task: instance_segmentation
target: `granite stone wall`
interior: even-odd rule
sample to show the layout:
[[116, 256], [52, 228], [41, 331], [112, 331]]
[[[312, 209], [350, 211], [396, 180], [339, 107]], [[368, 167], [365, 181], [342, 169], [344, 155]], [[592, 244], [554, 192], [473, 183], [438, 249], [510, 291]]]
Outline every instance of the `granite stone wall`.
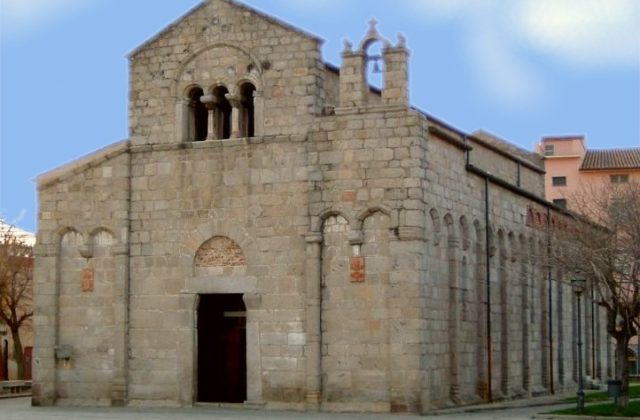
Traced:
[[[476, 139], [408, 106], [408, 51], [403, 38], [393, 43], [381, 36], [373, 23], [358, 48], [346, 42], [339, 75], [321, 61], [318, 38], [229, 0], [207, 0], [131, 54], [130, 139], [39, 177], [39, 225], [35, 281], [34, 404], [191, 405], [198, 401], [197, 314], [202, 294], [242, 294], [246, 310], [246, 404], [255, 407], [345, 411], [422, 412], [449, 405], [532, 396], [575, 386], [575, 299], [562, 268], [547, 265], [548, 239], [542, 169], [499, 140]], [[196, 86], [209, 94], [224, 85], [231, 108], [231, 138], [196, 141], [190, 136], [194, 116], [188, 92]], [[601, 315], [594, 317], [594, 340], [585, 345], [593, 365], [587, 373], [602, 380], [611, 375], [612, 352]], [[386, 72], [383, 92], [369, 89], [365, 74], [369, 46], [381, 42]], [[255, 129], [253, 137], [241, 134], [243, 113], [238, 93], [243, 83], [252, 83]], [[209, 128], [215, 124], [213, 107], [207, 114]]]

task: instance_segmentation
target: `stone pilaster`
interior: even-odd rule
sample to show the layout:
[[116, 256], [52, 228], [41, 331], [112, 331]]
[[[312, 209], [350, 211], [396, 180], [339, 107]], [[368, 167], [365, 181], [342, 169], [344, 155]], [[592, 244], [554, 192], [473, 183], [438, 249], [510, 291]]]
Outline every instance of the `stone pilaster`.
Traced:
[[529, 301], [529, 275], [527, 271], [529, 264], [528, 260], [523, 253], [520, 255], [521, 275], [520, 284], [522, 296], [521, 301], [522, 310], [521, 313], [521, 325], [522, 341], [521, 345], [522, 349], [522, 384], [523, 390], [527, 393], [529, 393], [531, 389], [531, 378], [530, 355], [530, 339], [529, 320], [530, 314]]
[[320, 323], [321, 309], [321, 254], [322, 234], [313, 232], [306, 235], [306, 255], [305, 266], [306, 288], [306, 323], [305, 327], [306, 335], [305, 353], [306, 359], [306, 402], [308, 410], [318, 410], [322, 398], [321, 391], [321, 327]]
[[262, 136], [264, 132], [264, 97], [262, 93], [257, 90], [253, 92], [254, 112], [254, 136], [257, 137]]
[[37, 406], [49, 406], [55, 404], [56, 372], [56, 364], [54, 354], [57, 341], [59, 278], [59, 247], [55, 245], [36, 245], [34, 249], [35, 260], [34, 277], [34, 305], [38, 309], [33, 318], [34, 339], [32, 405]]
[[503, 244], [500, 250], [498, 278], [500, 287], [500, 321], [501, 325], [500, 332], [500, 364], [501, 380], [500, 384], [502, 393], [506, 398], [510, 393], [510, 386], [509, 377], [510, 373], [509, 364], [510, 360], [509, 343], [509, 306], [508, 295], [509, 291], [508, 282], [508, 260], [504, 246]]
[[262, 372], [261, 357], [260, 328], [258, 312], [262, 309], [262, 302], [261, 295], [248, 293], [243, 295], [243, 300], [245, 304], [247, 312], [246, 327], [246, 345], [247, 351], [246, 355], [247, 363], [247, 399], [244, 404], [253, 407], [260, 407], [264, 405], [262, 386]]
[[460, 356], [459, 334], [461, 329], [460, 314], [460, 298], [459, 294], [460, 288], [458, 252], [460, 244], [459, 238], [449, 236], [447, 249], [449, 286], [449, 375], [450, 382], [449, 387], [449, 395], [454, 403], [460, 404], [460, 386], [459, 382]]
[[111, 387], [111, 406], [122, 406], [126, 405], [128, 394], [128, 364], [129, 342], [129, 264], [128, 243], [113, 247], [113, 252], [115, 259], [116, 275], [114, 287], [113, 305], [114, 319], [114, 334], [113, 339], [114, 359], [113, 363], [114, 367], [114, 374]]
[[175, 130], [175, 134], [177, 139], [182, 142], [185, 142], [189, 140], [189, 122], [190, 118], [189, 113], [189, 106], [190, 100], [185, 98], [181, 98], [176, 101], [175, 110], [176, 119]]
[[195, 361], [197, 357], [196, 342], [196, 321], [195, 314], [197, 309], [198, 299], [198, 294], [184, 294], [178, 295], [178, 304], [179, 310], [185, 321], [177, 330], [177, 339], [180, 344], [181, 351], [178, 351], [177, 360], [178, 394], [179, 403], [184, 406], [190, 406], [193, 404], [195, 395], [195, 379], [197, 376]]

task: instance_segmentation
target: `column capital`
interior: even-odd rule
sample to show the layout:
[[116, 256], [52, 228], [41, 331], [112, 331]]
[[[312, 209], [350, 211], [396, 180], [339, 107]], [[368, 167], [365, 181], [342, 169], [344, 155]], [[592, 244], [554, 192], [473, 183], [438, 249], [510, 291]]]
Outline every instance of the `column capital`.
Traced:
[[240, 108], [241, 104], [241, 98], [239, 94], [226, 93], [225, 96], [233, 108]]
[[200, 102], [204, 104], [209, 111], [213, 110], [217, 106], [219, 102], [217, 97], [214, 95], [205, 95], [200, 98]]
[[349, 244], [352, 245], [359, 245], [363, 244], [364, 240], [364, 236], [362, 231], [358, 230], [351, 230], [348, 235]]
[[309, 244], [314, 243], [320, 244], [323, 240], [322, 234], [318, 232], [309, 232], [304, 235], [305, 238], [305, 242]]

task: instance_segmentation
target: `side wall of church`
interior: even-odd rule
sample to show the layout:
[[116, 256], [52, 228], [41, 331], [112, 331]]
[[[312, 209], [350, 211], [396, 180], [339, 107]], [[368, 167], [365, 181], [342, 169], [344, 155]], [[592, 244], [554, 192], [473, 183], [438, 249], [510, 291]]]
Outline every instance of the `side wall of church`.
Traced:
[[51, 404], [54, 400], [66, 405], [87, 403], [110, 404], [116, 380], [123, 377], [123, 343], [121, 339], [126, 321], [123, 317], [127, 264], [125, 256], [128, 239], [128, 213], [129, 163], [125, 145], [119, 144], [104, 153], [89, 166], [81, 165], [63, 178], [39, 187], [39, 226], [34, 279], [34, 297], [37, 310], [34, 319], [35, 340], [34, 351], [34, 379], [33, 404]]
[[[547, 264], [548, 236], [545, 208], [493, 182], [488, 182], [488, 205], [485, 200], [485, 179], [464, 169], [466, 157], [463, 149], [432, 135], [427, 144], [428, 167], [425, 199], [427, 266], [425, 281], [430, 335], [427, 345], [429, 400], [435, 406], [487, 399], [490, 385], [492, 400], [542, 394], [572, 388], [576, 379], [576, 300], [569, 283], [571, 275]], [[612, 358], [605, 353], [610, 344], [602, 323], [603, 311], [583, 296], [583, 327], [585, 354], [591, 354], [592, 369], [600, 381], [610, 376], [605, 367]], [[474, 144], [468, 159], [473, 165], [513, 186], [518, 186], [517, 165], [492, 151]], [[520, 188], [530, 185], [529, 192], [540, 195], [540, 174], [520, 168]], [[542, 224], [531, 223], [527, 216], [530, 209], [542, 214]], [[490, 298], [490, 320], [487, 320], [487, 302]], [[589, 310], [593, 305], [595, 313], [592, 322]], [[491, 338], [487, 337], [487, 321], [490, 325]], [[584, 322], [594, 325], [592, 333]], [[486, 210], [488, 206], [489, 212], [487, 233]], [[489, 369], [489, 346], [492, 361]], [[553, 219], [559, 216], [551, 212]]]

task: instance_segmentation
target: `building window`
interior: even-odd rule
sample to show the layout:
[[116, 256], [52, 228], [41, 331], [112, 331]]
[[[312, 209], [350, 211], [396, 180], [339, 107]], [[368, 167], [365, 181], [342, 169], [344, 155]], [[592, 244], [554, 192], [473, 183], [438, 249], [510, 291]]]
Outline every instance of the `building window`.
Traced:
[[565, 198], [561, 198], [559, 199], [553, 199], [553, 204], [554, 204], [559, 207], [566, 209], [567, 207], [567, 201]]
[[255, 124], [254, 93], [256, 89], [251, 83], [244, 83], [240, 89], [241, 99], [241, 109], [240, 113], [241, 133], [241, 137], [254, 137], [255, 133]]
[[565, 186], [567, 185], [567, 181], [565, 176], [561, 176], [557, 177], [552, 177], [552, 185], [555, 186]]
[[213, 91], [213, 95], [215, 98], [215, 113], [214, 117], [215, 126], [214, 130], [216, 139], [229, 139], [231, 136], [231, 116], [232, 108], [230, 103], [226, 96], [228, 89], [223, 86], [218, 86]]
[[628, 183], [629, 181], [629, 175], [627, 174], [613, 174], [615, 175], [610, 175], [610, 182], [616, 184], [624, 183]]
[[555, 153], [555, 145], [553, 144], [545, 144], [544, 147], [544, 155], [547, 156], [553, 156]]
[[207, 124], [208, 112], [205, 106], [201, 101], [201, 99], [204, 93], [202, 88], [196, 87], [189, 92], [189, 139], [192, 141], [202, 141], [207, 139]]

